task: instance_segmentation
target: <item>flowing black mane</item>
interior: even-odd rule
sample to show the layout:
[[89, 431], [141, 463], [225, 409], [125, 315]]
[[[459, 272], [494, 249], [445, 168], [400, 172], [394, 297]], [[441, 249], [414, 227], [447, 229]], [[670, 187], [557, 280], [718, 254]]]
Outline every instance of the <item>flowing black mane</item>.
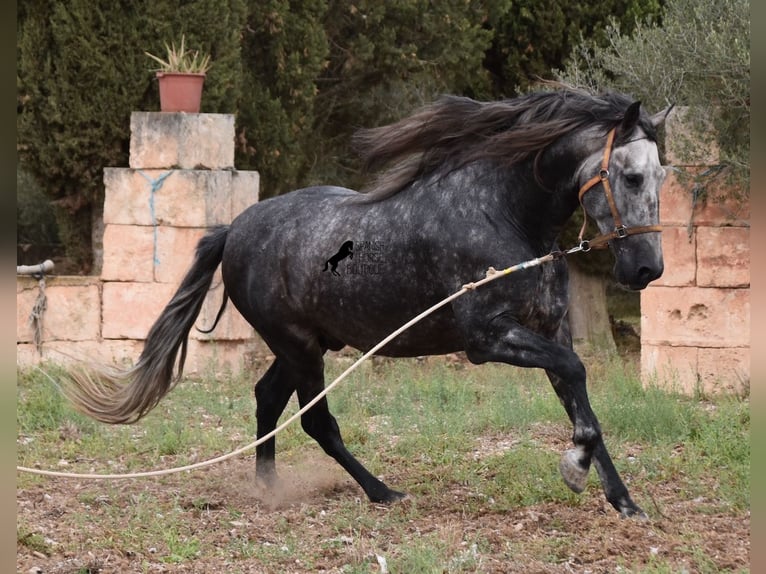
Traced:
[[[480, 102], [466, 97], [444, 96], [410, 116], [387, 126], [361, 130], [354, 137], [354, 144], [364, 163], [364, 169], [367, 173], [383, 170], [367, 189], [367, 197], [374, 200], [386, 198], [397, 193], [418, 178], [428, 175], [445, 166], [453, 170], [479, 159], [493, 159], [511, 165], [540, 153], [553, 142], [572, 131], [592, 126], [603, 126], [604, 133], [620, 122], [633, 99], [623, 94], [611, 93], [595, 96], [572, 90], [535, 92], [515, 99], [487, 102]], [[647, 117], [643, 114], [638, 124], [652, 140], [656, 140], [656, 130]]]

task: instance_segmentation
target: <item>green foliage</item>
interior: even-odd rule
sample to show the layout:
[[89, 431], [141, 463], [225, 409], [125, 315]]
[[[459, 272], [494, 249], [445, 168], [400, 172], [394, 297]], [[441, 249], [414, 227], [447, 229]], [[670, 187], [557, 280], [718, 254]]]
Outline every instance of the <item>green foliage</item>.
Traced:
[[488, 24], [494, 31], [491, 49], [487, 53], [485, 65], [492, 74], [494, 87], [493, 92], [496, 97], [510, 97], [518, 93], [526, 91], [541, 79], [552, 79], [552, 69], [560, 66], [580, 37], [588, 38], [596, 45], [603, 45], [606, 40], [604, 30], [611, 19], [619, 23], [628, 33], [637, 21], [658, 14], [665, 0], [605, 0], [598, 2], [573, 2], [566, 0], [521, 0], [513, 2], [496, 2], [496, 9], [490, 12]]
[[318, 163], [310, 175], [313, 181], [338, 179], [353, 187], [361, 187], [363, 183], [358, 177], [358, 164], [349, 145], [350, 136], [357, 128], [378, 125], [398, 119], [444, 92], [468, 94], [487, 93], [488, 84], [482, 61], [491, 40], [491, 32], [484, 27], [487, 9], [482, 1], [448, 0], [437, 3], [420, 0], [400, 0], [395, 2], [361, 2], [350, 5], [344, 2], [332, 2], [328, 16], [327, 28], [332, 47], [328, 67], [320, 79], [319, 106], [326, 111], [312, 144], [324, 147], [329, 161]]
[[481, 26], [486, 14], [482, 3], [457, 0], [434, 3], [418, 0], [349, 3], [336, 1], [290, 2], [286, 0], [253, 3], [243, 44], [243, 62], [247, 71], [246, 93], [238, 112], [237, 166], [260, 171], [263, 196], [276, 195], [304, 185], [330, 182], [359, 188], [358, 164], [348, 142], [356, 128], [392, 121], [443, 92], [465, 93], [479, 88], [486, 93], [486, 76], [481, 63], [492, 34]]
[[613, 88], [633, 94], [653, 111], [658, 111], [670, 103], [691, 108], [686, 118], [697, 118], [699, 122], [690, 124], [695, 131], [694, 138], [705, 140], [704, 131], [712, 125], [721, 153], [721, 161], [740, 189], [745, 190], [749, 185], [750, 65], [750, 21], [749, 0], [668, 0], [661, 22], [650, 20], [640, 21], [631, 35], [617, 22], [612, 22], [606, 31], [608, 43], [605, 47], [594, 46], [591, 40], [581, 39], [566, 67], [557, 74], [558, 79], [594, 90]]
[[510, 96], [560, 64], [581, 30], [585, 38], [604, 39], [607, 15], [615, 16], [626, 31], [637, 20], [656, 13], [663, 0], [608, 0], [574, 3], [557, 0], [534, 1], [414, 0], [341, 2], [337, 0], [213, 0], [137, 2], [22, 0], [18, 8], [18, 147], [21, 163], [39, 182], [56, 207], [59, 232], [70, 257], [83, 272], [89, 271], [92, 220], [99, 217], [103, 197], [102, 168], [128, 164], [130, 112], [158, 108], [157, 87], [144, 52], [162, 53], [166, 41], [184, 36], [187, 44], [210, 54], [213, 65], [206, 78], [202, 105], [205, 112], [236, 113], [236, 163], [238, 168], [260, 171], [263, 198], [309, 184], [331, 183], [357, 187], [364, 185], [349, 140], [354, 130], [395, 120], [445, 92], [487, 99]]
[[250, 1], [247, 25], [243, 31], [242, 48], [244, 96], [239, 103], [237, 121], [237, 166], [241, 169], [256, 169], [261, 174], [261, 196], [266, 197], [279, 194], [299, 186], [308, 160], [301, 148], [314, 130], [317, 86], [316, 81], [327, 61], [328, 42], [322, 23], [327, 11], [326, 1], [312, 0], [297, 3], [285, 0]]
[[17, 243], [46, 244], [52, 244], [58, 242], [58, 233], [53, 210], [38, 184], [32, 176], [17, 166], [16, 176], [17, 234]]

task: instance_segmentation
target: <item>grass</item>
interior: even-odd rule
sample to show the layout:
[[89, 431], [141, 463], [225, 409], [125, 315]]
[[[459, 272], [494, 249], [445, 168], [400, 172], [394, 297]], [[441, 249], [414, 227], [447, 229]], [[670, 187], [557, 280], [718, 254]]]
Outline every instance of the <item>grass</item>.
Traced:
[[[380, 567], [375, 557], [376, 548], [385, 547], [389, 572], [482, 572], [499, 548], [459, 526], [450, 527], [450, 520], [539, 509], [548, 505], [576, 510], [602, 493], [594, 472], [585, 495], [575, 495], [565, 487], [556, 470], [561, 449], [567, 448], [571, 427], [546, 378], [540, 372], [497, 365], [455, 366], [439, 360], [398, 360], [366, 365], [328, 397], [349, 448], [376, 474], [386, 476], [393, 487], [412, 493], [412, 501], [381, 513], [343, 491], [326, 515], [321, 503], [302, 510], [299, 524], [275, 517], [267, 541], [237, 525], [256, 520], [247, 508], [222, 508], [214, 493], [189, 499], [182, 494], [186, 479], [179, 480], [179, 493], [169, 497], [137, 489], [127, 498], [122, 483], [112, 483], [79, 494], [75, 504], [87, 511], [72, 519], [75, 528], [86, 529], [95, 519], [103, 527], [90, 543], [92, 548], [121, 548], [136, 552], [156, 547], [158, 555], [146, 557], [169, 565], [188, 564], [209, 557], [271, 565], [276, 569], [300, 562], [299, 572], [317, 569], [332, 556], [350, 556], [341, 572], [370, 572]], [[671, 485], [678, 500], [700, 500], [695, 512], [698, 516], [747, 513], [750, 505], [749, 400], [735, 397], [710, 398], [688, 397], [642, 385], [633, 369], [614, 358], [590, 367], [590, 394], [618, 470], [632, 487], [634, 499], [656, 520], [672, 512], [662, 503], [658, 504], [650, 489]], [[73, 411], [54, 388], [57, 368], [52, 366], [18, 373], [17, 441], [19, 465], [85, 472], [123, 472], [184, 465], [224, 453], [253, 440], [255, 426], [251, 379], [208, 376], [183, 382], [150, 414], [134, 426], [101, 426]], [[534, 541], [506, 543], [504, 553], [529, 552], [544, 563], [562, 564], [577, 550], [578, 542], [553, 520], [548, 527], [556, 534]], [[287, 462], [316, 447], [296, 423], [278, 437], [278, 462]], [[16, 540], [21, 548], [47, 555], [58, 550], [19, 512]], [[683, 549], [686, 559], [700, 571], [715, 572], [715, 562], [701, 539], [692, 537]], [[659, 555], [624, 564], [624, 570], [651, 573], [678, 571], [678, 562]], [[295, 530], [312, 526], [332, 534], [309, 546]], [[432, 515], [436, 507], [445, 518], [415, 537], [411, 527]], [[50, 479], [21, 474], [17, 486], [30, 489]], [[328, 360], [328, 382], [345, 368], [345, 361]], [[224, 542], [206, 540], [205, 528], [229, 532]], [[200, 520], [211, 515], [207, 528], [189, 521], [190, 514]], [[283, 418], [298, 409], [292, 401]]]

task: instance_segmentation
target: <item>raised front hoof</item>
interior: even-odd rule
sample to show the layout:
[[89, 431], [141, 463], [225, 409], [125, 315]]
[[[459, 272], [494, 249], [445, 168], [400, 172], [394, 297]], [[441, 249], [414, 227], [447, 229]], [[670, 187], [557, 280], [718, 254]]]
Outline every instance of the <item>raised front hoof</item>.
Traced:
[[579, 463], [576, 450], [571, 449], [563, 452], [559, 465], [559, 469], [565, 483], [571, 490], [578, 494], [584, 491], [587, 481], [589, 471], [589, 467], [584, 467]]

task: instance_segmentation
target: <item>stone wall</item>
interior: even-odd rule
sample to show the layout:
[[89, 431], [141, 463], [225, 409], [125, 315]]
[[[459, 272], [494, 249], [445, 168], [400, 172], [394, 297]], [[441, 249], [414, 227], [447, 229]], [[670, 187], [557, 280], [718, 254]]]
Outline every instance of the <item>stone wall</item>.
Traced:
[[[196, 244], [210, 226], [225, 224], [258, 199], [259, 173], [234, 170], [234, 116], [225, 114], [135, 113], [131, 117], [130, 167], [104, 169], [103, 263], [100, 277], [45, 277], [44, 289], [48, 304], [43, 317], [40, 345], [36, 345], [29, 317], [41, 290], [37, 280], [25, 276], [17, 279], [17, 364], [30, 365], [45, 360], [64, 363], [74, 360], [92, 360], [125, 365], [138, 359], [147, 332], [169, 300], [192, 262]], [[237, 371], [265, 349], [251, 328], [231, 306], [213, 333], [205, 334], [191, 330], [186, 373], [217, 367]], [[202, 328], [211, 326], [223, 297], [219, 271], [196, 324]]]
[[644, 380], [690, 393], [698, 390], [707, 393], [726, 392], [749, 393], [750, 375], [750, 301], [749, 198], [732, 198], [730, 188], [710, 186], [704, 196], [694, 196], [694, 177], [718, 163], [717, 150], [691, 154], [683, 150], [678, 132], [684, 129], [682, 113], [668, 119], [666, 161], [673, 166], [661, 194], [660, 220], [663, 226], [664, 275], [641, 293], [641, 369]]

